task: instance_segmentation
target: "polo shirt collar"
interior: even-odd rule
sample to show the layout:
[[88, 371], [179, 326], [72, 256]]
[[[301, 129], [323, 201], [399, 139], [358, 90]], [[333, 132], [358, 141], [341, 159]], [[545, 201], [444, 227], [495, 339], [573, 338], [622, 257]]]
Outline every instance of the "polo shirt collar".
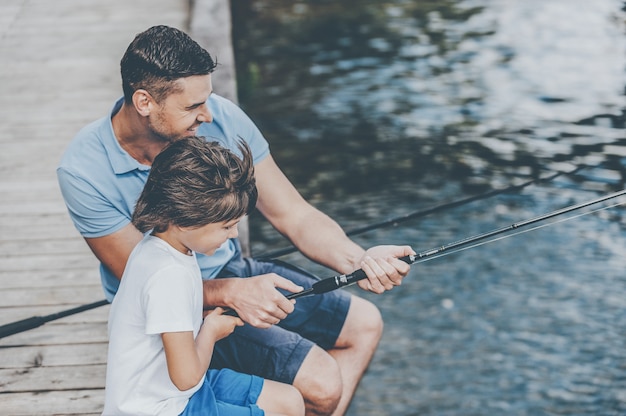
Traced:
[[128, 173], [134, 170], [146, 171], [150, 170], [150, 166], [144, 165], [140, 163], [127, 153], [120, 145], [115, 135], [112, 124], [112, 117], [120, 110], [125, 98], [121, 97], [114, 105], [112, 109], [105, 128], [108, 129], [107, 134], [103, 134], [103, 143], [108, 155], [109, 161], [116, 175]]

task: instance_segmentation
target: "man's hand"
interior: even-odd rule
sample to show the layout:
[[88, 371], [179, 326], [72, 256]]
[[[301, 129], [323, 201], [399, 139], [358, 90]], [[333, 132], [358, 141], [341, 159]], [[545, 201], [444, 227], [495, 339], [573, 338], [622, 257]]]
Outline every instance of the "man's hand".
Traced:
[[278, 291], [277, 288], [285, 289], [290, 292], [298, 292], [303, 290], [303, 288], [284, 278], [274, 273], [273, 273], [253, 277], [237, 279], [237, 282], [231, 295], [231, 307], [235, 309], [240, 318], [251, 325], [260, 328], [267, 328], [278, 323], [294, 310], [295, 300], [289, 300]]
[[410, 246], [399, 246], [383, 245], [373, 247], [367, 250], [360, 261], [361, 267], [366, 274], [368, 278], [358, 282], [358, 285], [363, 289], [379, 294], [398, 286], [402, 283], [402, 279], [407, 275], [411, 266], [397, 258], [416, 254]]

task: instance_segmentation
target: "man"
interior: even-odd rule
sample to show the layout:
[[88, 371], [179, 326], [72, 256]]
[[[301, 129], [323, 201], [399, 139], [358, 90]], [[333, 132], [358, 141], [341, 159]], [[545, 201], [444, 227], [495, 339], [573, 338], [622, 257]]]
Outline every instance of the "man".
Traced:
[[[399, 285], [410, 267], [397, 258], [414, 253], [409, 246], [378, 246], [365, 250], [349, 239], [336, 222], [307, 203], [279, 169], [271, 157], [268, 144], [254, 124], [236, 105], [212, 93], [211, 75], [216, 65], [209, 54], [183, 32], [166, 26], [155, 26], [137, 35], [120, 61], [124, 96], [113, 107], [111, 114], [83, 128], [69, 146], [57, 170], [61, 190], [74, 223], [100, 262], [102, 284], [109, 301], [114, 296], [130, 253], [143, 236], [130, 222], [134, 205], [143, 188], [155, 156], [172, 141], [195, 135], [218, 142], [234, 151], [242, 138], [253, 153], [258, 193], [257, 207], [276, 229], [288, 238], [308, 257], [341, 273], [349, 273], [361, 267], [369, 278], [358, 283], [363, 289], [379, 293]], [[226, 367], [294, 385], [303, 395], [309, 414], [344, 414], [382, 335], [382, 320], [376, 307], [363, 299], [341, 291], [299, 299], [296, 306], [282, 294], [299, 291], [315, 282], [306, 273], [281, 264], [242, 258], [237, 240], [229, 240], [211, 256], [198, 256], [204, 282], [204, 302], [207, 307], [221, 306], [234, 309], [246, 324], [217, 344], [211, 366], [217, 368]]]

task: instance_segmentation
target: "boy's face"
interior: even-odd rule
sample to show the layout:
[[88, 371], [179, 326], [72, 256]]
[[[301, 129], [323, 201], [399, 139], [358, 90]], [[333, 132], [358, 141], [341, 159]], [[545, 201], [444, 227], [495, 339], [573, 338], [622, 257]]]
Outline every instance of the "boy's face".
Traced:
[[229, 239], [238, 237], [238, 230], [237, 226], [240, 220], [239, 219], [224, 222], [208, 224], [198, 228], [180, 228], [179, 238], [182, 244], [190, 250], [207, 255], [211, 255]]
[[174, 141], [189, 136], [195, 136], [198, 128], [203, 122], [212, 123], [213, 117], [206, 104], [208, 98], [212, 92], [211, 75], [196, 75], [176, 80], [182, 91], [168, 95], [161, 103], [153, 103], [148, 120], [149, 128], [153, 134], [161, 137], [167, 141]]

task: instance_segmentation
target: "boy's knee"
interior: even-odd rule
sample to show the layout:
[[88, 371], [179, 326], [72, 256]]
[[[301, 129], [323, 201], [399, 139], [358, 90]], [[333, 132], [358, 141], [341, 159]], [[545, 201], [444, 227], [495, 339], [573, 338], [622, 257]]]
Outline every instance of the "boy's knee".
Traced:
[[301, 393], [293, 386], [288, 386], [292, 388], [290, 388], [287, 393], [287, 397], [283, 398], [286, 405], [285, 413], [289, 415], [305, 415], [305, 406], [304, 399]]

